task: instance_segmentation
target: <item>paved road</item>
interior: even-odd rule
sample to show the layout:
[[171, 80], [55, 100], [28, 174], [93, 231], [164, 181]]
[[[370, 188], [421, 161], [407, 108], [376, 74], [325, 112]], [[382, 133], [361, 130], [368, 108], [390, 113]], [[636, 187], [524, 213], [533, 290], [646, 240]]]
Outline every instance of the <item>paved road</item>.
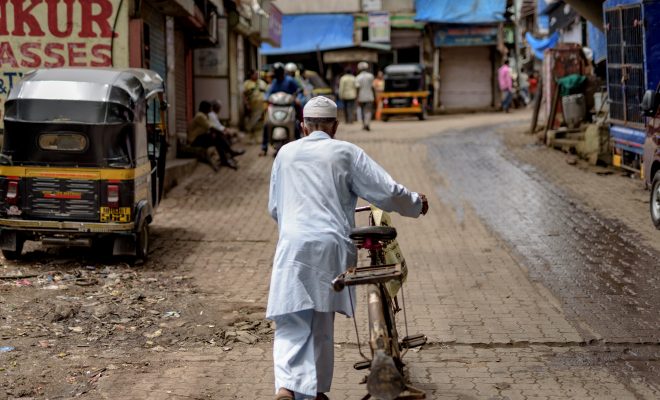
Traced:
[[[342, 127], [339, 137], [358, 144], [410, 189], [428, 193], [432, 208], [428, 216], [418, 219], [393, 218], [410, 270], [406, 293], [411, 331], [427, 333], [431, 344], [407, 356], [411, 382], [427, 391], [430, 399], [652, 399], [660, 397], [658, 377], [658, 307], [657, 252], [633, 239], [640, 235], [621, 222], [583, 205], [592, 203], [554, 180], [558, 173], [547, 175], [544, 167], [521, 161], [521, 151], [509, 151], [493, 127], [512, 127], [529, 117], [525, 114], [480, 114], [374, 124], [373, 133], [360, 132], [356, 126]], [[82, 302], [76, 316], [56, 322], [62, 330], [55, 347], [42, 347], [38, 336], [23, 324], [24, 337], [11, 333], [28, 310], [23, 301], [48, 301], [39, 287], [0, 286], [0, 311], [8, 311], [2, 338], [27, 344], [9, 356], [0, 355], [0, 380], [28, 377], [16, 385], [0, 383], [11, 398], [37, 393], [53, 398], [82, 393], [82, 398], [197, 399], [270, 399], [273, 393], [270, 334], [257, 334], [257, 344], [228, 343], [225, 339], [240, 321], [260, 321], [264, 311], [272, 256], [277, 238], [275, 226], [265, 212], [270, 159], [256, 157], [257, 148], [251, 148], [237, 173], [223, 170], [217, 175], [201, 167], [189, 182], [174, 190], [163, 205], [153, 231], [158, 241], [150, 263], [137, 271], [114, 265], [98, 279], [102, 287], [70, 289], [57, 302]], [[337, 359], [332, 399], [359, 399], [364, 394], [363, 373], [352, 371], [351, 364], [359, 358], [351, 321], [341, 318], [337, 322]], [[131, 315], [108, 316], [81, 299], [100, 298], [108, 291], [113, 303], [112, 314], [131, 307]], [[40, 270], [40, 253], [33, 253], [28, 264], [4, 267]], [[63, 373], [40, 372], [25, 366], [38, 357], [40, 365]], [[111, 332], [96, 336], [66, 332], [77, 325], [93, 332]], [[584, 178], [581, 171], [569, 169], [558, 174], [566, 179]], [[610, 177], [610, 186], [622, 190], [628, 185]], [[172, 320], [170, 310], [177, 310], [181, 316]], [[53, 328], [41, 326], [42, 335]], [[534, 149], [544, 155], [551, 150]]]

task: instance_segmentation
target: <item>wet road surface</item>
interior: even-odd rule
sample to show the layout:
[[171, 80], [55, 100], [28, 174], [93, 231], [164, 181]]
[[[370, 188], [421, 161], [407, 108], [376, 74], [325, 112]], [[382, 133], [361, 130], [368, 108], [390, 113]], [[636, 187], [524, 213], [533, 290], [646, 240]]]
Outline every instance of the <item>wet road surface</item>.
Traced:
[[603, 218], [571, 198], [558, 187], [553, 186], [536, 170], [509, 157], [500, 137], [493, 127], [476, 131], [457, 131], [429, 139], [429, 156], [438, 172], [446, 179], [446, 184], [437, 189], [441, 198], [453, 207], [457, 218], [461, 218], [464, 207], [471, 207], [522, 259], [521, 264], [528, 268], [531, 279], [543, 283], [558, 298], [565, 313], [586, 341], [601, 341], [609, 343], [637, 343], [660, 344], [660, 280], [657, 273], [660, 262], [660, 254], [636, 242], [634, 233], [620, 222]]

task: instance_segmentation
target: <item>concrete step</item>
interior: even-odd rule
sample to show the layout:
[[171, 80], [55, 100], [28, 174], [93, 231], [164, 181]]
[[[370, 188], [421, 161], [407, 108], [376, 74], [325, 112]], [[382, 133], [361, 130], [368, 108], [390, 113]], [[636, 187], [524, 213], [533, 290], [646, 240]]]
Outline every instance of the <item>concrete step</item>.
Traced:
[[167, 163], [165, 177], [164, 189], [166, 193], [180, 182], [186, 177], [191, 175], [197, 166], [198, 160], [193, 158], [183, 158], [181, 159], [176, 159], [168, 160]]

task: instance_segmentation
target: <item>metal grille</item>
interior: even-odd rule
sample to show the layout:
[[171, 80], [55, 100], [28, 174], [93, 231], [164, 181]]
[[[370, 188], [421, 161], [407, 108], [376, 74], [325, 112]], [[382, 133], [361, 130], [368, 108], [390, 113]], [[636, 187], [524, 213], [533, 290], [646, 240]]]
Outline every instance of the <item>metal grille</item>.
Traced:
[[605, 12], [605, 21], [607, 29], [608, 83], [608, 89], [610, 100], [610, 118], [621, 122], [643, 124], [645, 121], [640, 109], [640, 105], [644, 92], [645, 85], [644, 62], [644, 36], [641, 5], [623, 8], [616, 8]]
[[622, 38], [620, 14], [619, 9], [614, 9], [616, 10], [607, 11], [605, 15], [607, 30], [607, 59], [609, 64], [621, 64], [622, 62], [621, 44]]
[[641, 66], [644, 60], [643, 53], [643, 26], [641, 16], [641, 7], [633, 7], [631, 8], [625, 8], [621, 10], [622, 18], [621, 18], [623, 26], [622, 27], [624, 58], [624, 64], [638, 64]]
[[59, 217], [76, 220], [98, 220], [99, 216], [99, 185], [98, 181], [86, 180], [53, 179], [43, 178], [32, 178], [29, 184], [28, 209], [25, 211], [34, 217], [47, 218], [55, 218]]

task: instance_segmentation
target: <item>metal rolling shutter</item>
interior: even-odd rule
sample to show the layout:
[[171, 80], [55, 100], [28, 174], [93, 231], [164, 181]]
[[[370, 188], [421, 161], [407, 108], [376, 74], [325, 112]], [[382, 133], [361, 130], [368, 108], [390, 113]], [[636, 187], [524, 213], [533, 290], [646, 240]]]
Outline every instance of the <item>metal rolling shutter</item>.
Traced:
[[489, 47], [481, 46], [477, 47], [447, 47], [441, 48], [440, 74], [441, 78], [440, 87], [440, 102], [444, 110], [477, 109], [489, 108], [492, 104], [492, 96], [493, 76], [491, 58], [491, 51]]
[[187, 86], [187, 82], [185, 38], [184, 32], [180, 29], [176, 29], [175, 33], [175, 93], [176, 133], [184, 137], [187, 127], [187, 109], [188, 105], [186, 100]]
[[143, 10], [144, 22], [148, 25], [149, 41], [149, 69], [156, 71], [164, 80], [167, 76], [166, 57], [166, 37], [165, 16], [157, 11], [157, 10], [145, 2], [143, 5]]

